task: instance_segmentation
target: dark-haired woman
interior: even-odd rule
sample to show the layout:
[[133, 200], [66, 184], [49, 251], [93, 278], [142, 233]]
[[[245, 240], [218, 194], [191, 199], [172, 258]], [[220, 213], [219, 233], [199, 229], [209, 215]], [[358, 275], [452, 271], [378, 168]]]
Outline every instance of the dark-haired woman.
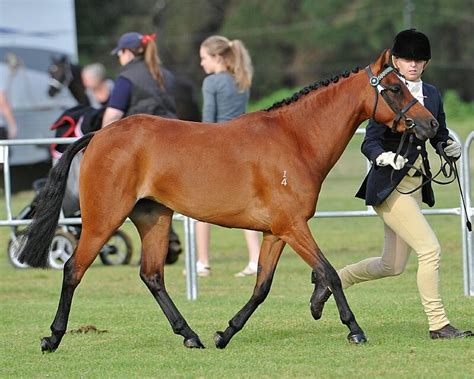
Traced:
[[129, 115], [141, 113], [156, 115], [171, 118], [176, 118], [176, 109], [174, 99], [174, 77], [172, 73], [161, 66], [155, 39], [155, 34], [145, 35], [135, 32], [128, 32], [121, 36], [116, 47], [112, 50], [112, 54], [117, 56], [122, 67], [120, 74], [116, 80], [103, 118], [102, 127], [106, 126], [115, 121]]

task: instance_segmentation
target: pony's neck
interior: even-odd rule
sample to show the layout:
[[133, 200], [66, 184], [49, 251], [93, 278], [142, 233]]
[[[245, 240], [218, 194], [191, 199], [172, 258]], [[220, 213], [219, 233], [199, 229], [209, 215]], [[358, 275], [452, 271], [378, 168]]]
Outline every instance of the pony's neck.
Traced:
[[[325, 177], [340, 157], [359, 125], [370, 117], [369, 103], [373, 100], [373, 90], [368, 84], [368, 78], [366, 72], [362, 70], [346, 78], [341, 78], [338, 82], [317, 90], [307, 96], [301, 104], [295, 103], [294, 127], [300, 137], [298, 142], [306, 146], [302, 151], [308, 151], [307, 162]], [[304, 135], [298, 132], [303, 131]]]
[[89, 99], [86, 94], [84, 85], [83, 85], [81, 77], [81, 73], [82, 67], [75, 65], [71, 65], [72, 79], [68, 87], [71, 93], [76, 100], [81, 104], [86, 105], [90, 105]]

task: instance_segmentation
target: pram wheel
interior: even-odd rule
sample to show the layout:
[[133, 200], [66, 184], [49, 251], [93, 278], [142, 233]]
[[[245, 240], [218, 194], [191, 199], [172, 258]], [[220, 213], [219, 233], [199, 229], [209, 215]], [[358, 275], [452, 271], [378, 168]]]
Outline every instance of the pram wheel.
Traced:
[[132, 248], [132, 244], [127, 234], [120, 230], [117, 230], [103, 247], [100, 252], [100, 259], [104, 265], [124, 265], [129, 264], [133, 252]]
[[76, 247], [77, 243], [76, 239], [74, 235], [68, 232], [60, 230], [57, 230], [53, 238], [48, 259], [48, 263], [51, 268], [58, 269], [63, 269], [66, 261], [70, 258], [74, 251]]
[[20, 269], [29, 267], [29, 265], [25, 263], [21, 263], [16, 256], [18, 249], [21, 236], [21, 232], [16, 235], [13, 235], [8, 244], [8, 256], [11, 264], [16, 268], [20, 268]]

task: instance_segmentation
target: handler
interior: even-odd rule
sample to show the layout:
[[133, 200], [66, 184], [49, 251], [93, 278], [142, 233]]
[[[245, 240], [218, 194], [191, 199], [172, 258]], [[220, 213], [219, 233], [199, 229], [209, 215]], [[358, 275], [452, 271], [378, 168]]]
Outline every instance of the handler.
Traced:
[[[421, 211], [421, 202], [427, 203], [431, 207], [436, 203], [430, 182], [420, 187], [424, 178], [431, 176], [425, 142], [415, 138], [406, 159], [395, 154], [400, 143], [402, 134], [393, 132], [383, 125], [371, 120], [366, 128], [366, 135], [361, 147], [362, 153], [372, 162], [372, 167], [355, 197], [365, 199], [366, 204], [372, 206], [378, 215], [384, 222], [384, 244], [382, 256], [367, 259], [345, 267], [338, 272], [344, 289], [357, 283], [401, 274], [407, 265], [410, 249], [414, 250], [418, 259], [417, 283], [422, 304], [428, 320], [430, 338], [439, 339], [473, 336], [472, 331], [462, 331], [452, 326], [447, 317], [439, 292], [438, 285], [439, 281], [440, 245], [435, 234]], [[458, 159], [461, 154], [461, 147], [457, 142], [449, 138], [441, 96], [437, 88], [432, 85], [422, 82], [421, 77], [431, 58], [430, 44], [426, 35], [414, 29], [401, 31], [395, 38], [392, 49], [392, 61], [394, 67], [414, 97], [434, 115], [439, 123], [439, 129], [430, 142], [435, 150], [440, 143], [447, 157]], [[406, 151], [409, 142], [405, 142], [402, 152]], [[417, 188], [413, 193], [408, 193]]]
[[144, 35], [137, 32], [127, 32], [121, 36], [116, 47], [112, 50], [112, 54], [117, 56], [122, 69], [115, 83], [103, 118], [102, 127], [129, 115], [141, 113], [161, 116], [168, 118], [177, 118], [174, 95], [175, 91], [175, 78], [173, 74], [162, 66], [155, 40], [156, 34]]

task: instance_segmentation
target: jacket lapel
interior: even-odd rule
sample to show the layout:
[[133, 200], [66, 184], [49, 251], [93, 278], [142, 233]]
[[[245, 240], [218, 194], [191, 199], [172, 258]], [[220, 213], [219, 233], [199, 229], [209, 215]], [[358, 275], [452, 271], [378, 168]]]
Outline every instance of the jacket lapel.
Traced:
[[424, 106], [433, 114], [435, 114], [435, 104], [434, 93], [429, 89], [431, 88], [424, 83], [423, 82], [422, 92], [423, 90], [424, 102]]

